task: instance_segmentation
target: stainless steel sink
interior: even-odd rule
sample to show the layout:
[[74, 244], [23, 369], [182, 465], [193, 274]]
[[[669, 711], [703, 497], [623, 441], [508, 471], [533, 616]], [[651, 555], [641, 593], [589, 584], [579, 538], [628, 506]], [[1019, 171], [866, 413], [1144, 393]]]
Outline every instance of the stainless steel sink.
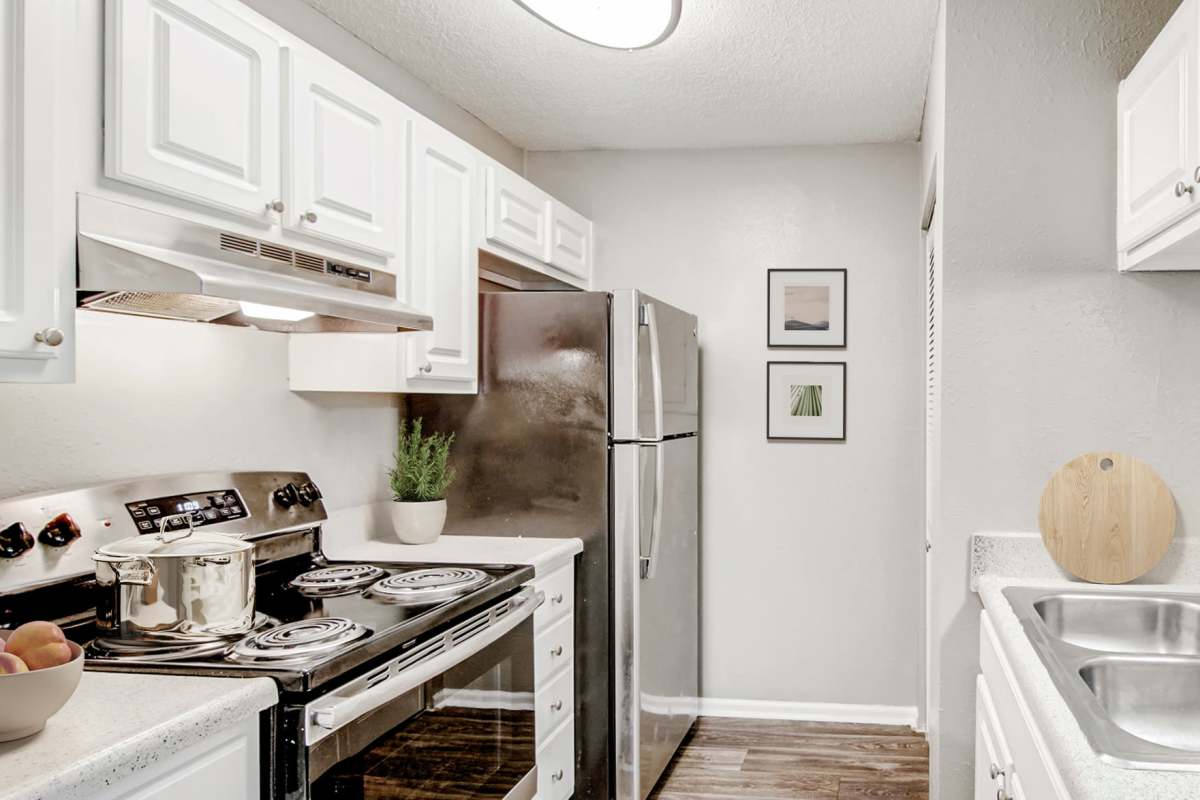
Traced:
[[1092, 746], [1104, 761], [1130, 768], [1200, 771], [1200, 596], [1141, 593], [1101, 593], [1093, 591], [1053, 591], [1012, 586], [1003, 592], [1021, 621], [1027, 635]]

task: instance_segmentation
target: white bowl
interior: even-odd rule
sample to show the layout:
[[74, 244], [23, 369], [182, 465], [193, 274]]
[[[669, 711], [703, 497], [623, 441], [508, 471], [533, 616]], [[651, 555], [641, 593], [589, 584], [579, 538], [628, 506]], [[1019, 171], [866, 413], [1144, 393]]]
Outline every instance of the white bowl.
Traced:
[[[47, 720], [63, 706], [76, 690], [82, 674], [84, 662], [83, 652], [78, 644], [67, 642], [73, 656], [70, 661], [59, 666], [13, 674], [0, 674], [0, 743], [30, 736], [42, 730]], [[0, 631], [0, 639], [7, 640], [13, 631]]]

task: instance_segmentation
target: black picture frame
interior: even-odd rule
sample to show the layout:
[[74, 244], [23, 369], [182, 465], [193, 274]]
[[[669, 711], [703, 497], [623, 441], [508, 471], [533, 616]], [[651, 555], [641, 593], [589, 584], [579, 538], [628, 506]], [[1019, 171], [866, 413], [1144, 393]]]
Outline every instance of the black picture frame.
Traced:
[[[843, 442], [847, 441], [848, 370], [847, 361], [788, 361], [770, 361], [766, 363], [765, 384], [766, 396], [765, 411], [766, 437], [768, 441], [815, 442]], [[840, 433], [839, 437], [771, 435], [771, 371], [773, 366], [840, 366], [842, 382], [842, 401]]]
[[[767, 345], [768, 349], [806, 349], [827, 350], [846, 349], [848, 341], [848, 268], [768, 268], [767, 273]], [[802, 344], [773, 341], [774, 330], [772, 312], [772, 288], [773, 276], [778, 273], [840, 273], [842, 286], [842, 322], [839, 343], [821, 344]]]

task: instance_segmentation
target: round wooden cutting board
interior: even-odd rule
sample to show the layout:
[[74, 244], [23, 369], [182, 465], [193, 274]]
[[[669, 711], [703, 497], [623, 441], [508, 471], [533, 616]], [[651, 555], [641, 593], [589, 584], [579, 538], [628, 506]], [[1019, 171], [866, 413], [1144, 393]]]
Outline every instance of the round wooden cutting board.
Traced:
[[1051, 476], [1041, 497], [1039, 523], [1044, 544], [1056, 562], [1066, 571], [1086, 581], [1111, 584], [1127, 582], [1146, 573], [1162, 559], [1174, 535], [1176, 523], [1175, 503], [1170, 490], [1149, 465], [1132, 456], [1111, 452], [1094, 452], [1077, 457], [1063, 466]]

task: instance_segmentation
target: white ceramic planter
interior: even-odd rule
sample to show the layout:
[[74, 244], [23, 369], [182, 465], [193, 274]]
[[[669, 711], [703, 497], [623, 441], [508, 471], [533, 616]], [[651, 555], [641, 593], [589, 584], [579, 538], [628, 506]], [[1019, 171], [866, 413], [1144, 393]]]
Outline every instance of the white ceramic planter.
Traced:
[[391, 502], [391, 514], [394, 530], [398, 539], [405, 544], [426, 544], [435, 541], [443, 530], [447, 514], [447, 501], [443, 499], [434, 501], [420, 502]]

